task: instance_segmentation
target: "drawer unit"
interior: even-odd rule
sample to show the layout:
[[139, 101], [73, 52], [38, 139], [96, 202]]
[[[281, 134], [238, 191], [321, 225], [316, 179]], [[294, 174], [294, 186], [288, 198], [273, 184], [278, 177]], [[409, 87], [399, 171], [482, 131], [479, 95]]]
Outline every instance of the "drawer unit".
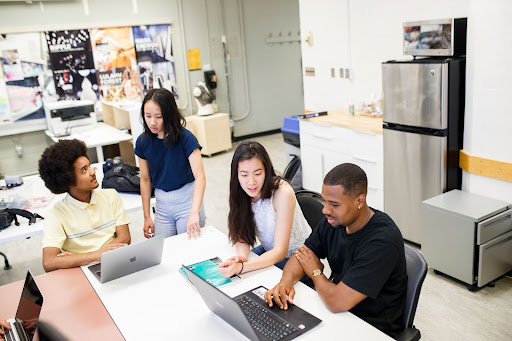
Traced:
[[352, 142], [350, 140], [350, 130], [343, 128], [300, 121], [300, 136], [301, 146], [303, 144], [321, 147], [326, 150], [330, 150], [344, 154], [350, 154], [350, 146]]
[[423, 215], [423, 230], [422, 253], [430, 267], [466, 283], [471, 290], [484, 286], [512, 269], [512, 205], [505, 202], [457, 190], [453, 190], [422, 202]]

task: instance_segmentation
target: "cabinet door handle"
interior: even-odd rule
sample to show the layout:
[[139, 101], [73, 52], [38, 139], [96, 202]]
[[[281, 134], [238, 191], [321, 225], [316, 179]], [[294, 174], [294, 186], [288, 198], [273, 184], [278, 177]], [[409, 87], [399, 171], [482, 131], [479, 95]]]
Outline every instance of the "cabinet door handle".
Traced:
[[377, 160], [363, 157], [358, 155], [353, 155], [353, 158], [356, 159], [372, 163], [377, 163]]
[[331, 140], [334, 138], [326, 136], [325, 135], [321, 135], [314, 133], [313, 134], [312, 133], [313, 137], [327, 140]]
[[373, 136], [377, 135], [376, 133], [368, 132], [353, 130], [351, 130], [355, 133], [360, 134]]
[[512, 240], [512, 236], [510, 236], [496, 243], [485, 248], [485, 251], [489, 251], [502, 245]]

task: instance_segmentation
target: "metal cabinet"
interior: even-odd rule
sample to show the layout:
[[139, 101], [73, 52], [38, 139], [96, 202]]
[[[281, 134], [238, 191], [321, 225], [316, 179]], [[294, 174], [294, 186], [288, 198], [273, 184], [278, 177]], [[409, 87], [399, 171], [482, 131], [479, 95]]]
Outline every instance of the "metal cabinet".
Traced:
[[421, 252], [431, 268], [467, 283], [470, 290], [483, 286], [512, 270], [512, 205], [505, 202], [457, 190], [453, 190], [422, 202], [423, 220], [422, 229], [423, 237]]

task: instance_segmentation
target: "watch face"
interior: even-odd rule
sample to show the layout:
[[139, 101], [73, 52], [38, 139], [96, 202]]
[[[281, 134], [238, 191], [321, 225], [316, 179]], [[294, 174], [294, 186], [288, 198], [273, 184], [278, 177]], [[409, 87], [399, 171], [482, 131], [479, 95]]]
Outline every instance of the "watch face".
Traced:
[[316, 269], [314, 270], [313, 271], [313, 277], [315, 277], [321, 274], [322, 273], [320, 269]]

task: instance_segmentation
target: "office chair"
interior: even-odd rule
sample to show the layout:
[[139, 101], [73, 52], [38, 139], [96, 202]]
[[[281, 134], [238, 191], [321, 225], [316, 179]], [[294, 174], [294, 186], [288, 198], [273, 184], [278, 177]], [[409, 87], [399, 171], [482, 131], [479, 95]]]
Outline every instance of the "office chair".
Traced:
[[402, 341], [418, 341], [421, 337], [421, 333], [413, 324], [418, 301], [422, 285], [427, 273], [428, 267], [427, 263], [419, 252], [413, 248], [407, 245], [404, 245], [405, 249], [406, 264], [408, 279], [407, 286], [406, 299], [403, 316], [403, 322], [405, 329], [398, 335], [397, 340]]
[[302, 173], [301, 160], [298, 155], [291, 155], [293, 157], [286, 167], [283, 173], [283, 178], [289, 182], [295, 192], [302, 190]]
[[0, 256], [4, 258], [4, 262], [5, 266], [4, 265], [4, 270], [8, 270], [12, 268], [12, 266], [10, 265], [6, 255], [4, 253], [0, 252]]
[[313, 191], [305, 190], [300, 190], [295, 193], [297, 201], [308, 223], [313, 230], [324, 216], [322, 212], [324, 201], [319, 193]]
[[67, 341], [68, 339], [61, 334], [56, 328], [47, 322], [39, 320], [37, 323], [37, 331], [39, 338], [40, 341]]

